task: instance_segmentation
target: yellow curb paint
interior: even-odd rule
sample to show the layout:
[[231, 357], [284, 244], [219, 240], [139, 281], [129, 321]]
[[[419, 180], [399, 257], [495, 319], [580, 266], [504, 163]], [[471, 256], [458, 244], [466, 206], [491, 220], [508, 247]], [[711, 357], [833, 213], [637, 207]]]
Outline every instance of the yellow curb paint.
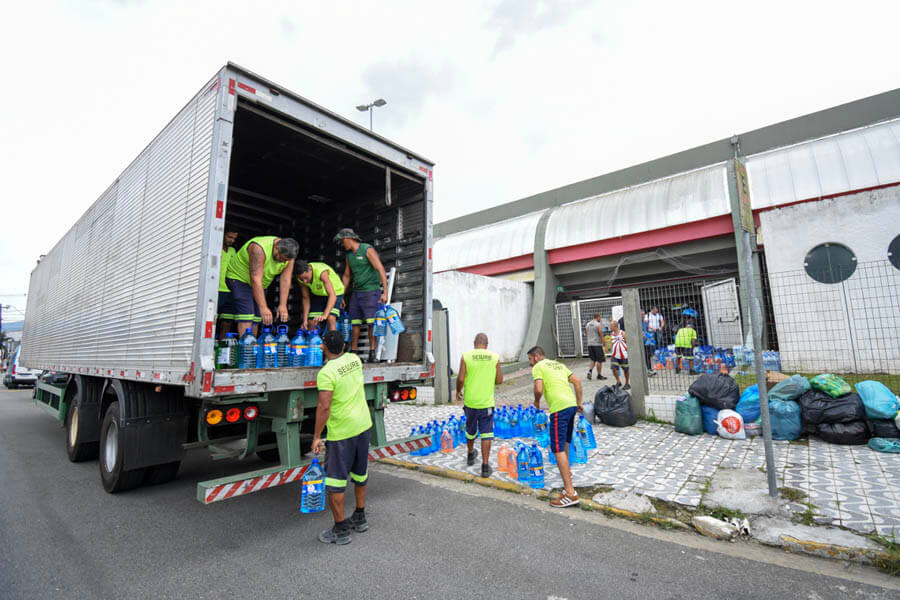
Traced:
[[378, 462], [412, 470], [421, 470], [421, 465], [414, 463], [399, 460], [391, 458], [380, 458]]
[[475, 477], [474, 481], [479, 484], [488, 487], [492, 487], [496, 489], [518, 493], [527, 493], [528, 488], [525, 488], [515, 483], [487, 478]]
[[801, 540], [788, 535], [781, 535], [780, 539], [786, 544], [786, 549], [790, 551], [797, 550], [811, 555], [868, 563], [889, 558], [887, 554], [873, 550], [841, 546], [806, 540]]

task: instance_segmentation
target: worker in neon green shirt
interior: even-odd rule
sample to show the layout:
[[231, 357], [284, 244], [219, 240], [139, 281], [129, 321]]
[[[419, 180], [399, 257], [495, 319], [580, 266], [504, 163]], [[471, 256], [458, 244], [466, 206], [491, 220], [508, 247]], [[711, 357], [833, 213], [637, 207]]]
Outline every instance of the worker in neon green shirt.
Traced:
[[[343, 335], [337, 331], [327, 331], [323, 337], [322, 349], [327, 361], [317, 375], [318, 401], [312, 449], [318, 455], [325, 447], [322, 438], [323, 429], [327, 426], [327, 449], [325, 461], [325, 483], [329, 505], [334, 518], [335, 526], [320, 532], [319, 541], [343, 545], [351, 542], [350, 529], [364, 533], [368, 528], [365, 512], [368, 454], [372, 421], [366, 400], [362, 364], [358, 356], [344, 350]], [[344, 517], [344, 496], [348, 474], [354, 483], [356, 510], [348, 520]]]
[[248, 240], [229, 262], [226, 278], [226, 283], [233, 296], [235, 319], [238, 323], [238, 331], [241, 335], [252, 325], [254, 336], [259, 332], [256, 323], [260, 322], [269, 327], [273, 322], [273, 314], [266, 302], [265, 291], [277, 276], [279, 280], [279, 302], [274, 316], [280, 321], [288, 322], [287, 300], [290, 290], [294, 259], [298, 256], [299, 245], [293, 238], [279, 238], [275, 236], [260, 236]]
[[[317, 328], [324, 319], [327, 323], [329, 330], [336, 330], [345, 288], [341, 278], [332, 267], [322, 262], [307, 262], [299, 259], [295, 262], [294, 269], [298, 281], [301, 285], [302, 300], [301, 329]], [[307, 323], [311, 316], [313, 322]]]
[[226, 334], [232, 330], [234, 318], [234, 307], [233, 298], [226, 282], [227, 269], [231, 259], [237, 253], [234, 247], [238, 234], [236, 230], [226, 229], [223, 238], [223, 247], [220, 262], [220, 269], [218, 293], [217, 322], [217, 338], [223, 340]]
[[693, 362], [693, 347], [697, 344], [698, 336], [696, 331], [693, 326], [693, 320], [688, 318], [683, 327], [676, 332], [675, 341], [675, 348], [677, 357], [677, 361], [675, 367], [675, 372], [680, 373], [683, 361], [687, 360], [688, 364], [687, 369], [689, 374], [692, 370]]
[[503, 378], [498, 355], [488, 349], [488, 336], [479, 332], [474, 339], [474, 349], [464, 352], [461, 358], [457, 380], [457, 399], [463, 399], [466, 419], [467, 457], [467, 465], [472, 466], [477, 455], [473, 442], [480, 432], [482, 455], [481, 477], [489, 477], [492, 471], [489, 462], [493, 432], [493, 411], [495, 404], [494, 393], [495, 385], [502, 384]]
[[550, 451], [554, 453], [564, 485], [564, 493], [559, 497], [550, 501], [551, 506], [562, 508], [577, 505], [580, 499], [573, 485], [567, 450], [574, 432], [576, 411], [582, 414], [582, 383], [563, 363], [547, 359], [543, 347], [533, 346], [527, 353], [533, 376], [534, 406], [539, 409], [542, 395], [547, 399], [549, 417]]

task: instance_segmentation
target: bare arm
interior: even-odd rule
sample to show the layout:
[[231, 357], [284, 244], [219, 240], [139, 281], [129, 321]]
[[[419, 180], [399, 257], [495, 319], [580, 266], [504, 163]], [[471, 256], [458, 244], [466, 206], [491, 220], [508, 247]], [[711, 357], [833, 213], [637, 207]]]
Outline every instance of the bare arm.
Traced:
[[534, 400], [534, 404], [535, 408], [540, 408], [540, 401], [543, 394], [543, 380], [535, 380], [533, 386]]
[[349, 265], [349, 259], [347, 259], [345, 263], [345, 268], [341, 278], [345, 289], [349, 289], [349, 286], [351, 278], [351, 271]]
[[286, 323], [289, 317], [287, 307], [287, 303], [292, 283], [292, 276], [294, 268], [294, 260], [290, 259], [285, 268], [280, 275], [279, 296], [279, 304], [277, 308], [277, 316], [280, 321]]
[[463, 395], [464, 384], [466, 373], [466, 368], [464, 359], [461, 358], [458, 372], [457, 383], [456, 382], [457, 400], [462, 399]]
[[307, 287], [305, 285], [301, 285], [301, 327], [306, 330], [310, 306], [309, 292]]
[[318, 393], [318, 402], [316, 412], [316, 416], [312, 449], [316, 454], [320, 453], [324, 448], [324, 443], [322, 442], [321, 435], [324, 428], [330, 415], [330, 410], [332, 399], [333, 391], [321, 390]]
[[249, 273], [253, 298], [259, 310], [263, 325], [272, 325], [272, 314], [267, 305], [264, 290], [262, 286], [262, 280], [265, 261], [265, 253], [261, 246], [254, 242], [250, 245], [248, 250], [249, 256]]
[[320, 278], [323, 283], [328, 295], [328, 299], [321, 318], [317, 317], [314, 321], [318, 323], [327, 319], [336, 303], [336, 294], [327, 271], [322, 273]]
[[381, 280], [382, 289], [383, 291], [381, 300], [382, 304], [387, 302], [388, 283], [386, 273], [383, 265], [377, 252], [374, 248], [371, 247], [367, 249], [366, 256], [369, 261], [378, 273]]
[[500, 363], [498, 362], [496, 368], [495, 385], [498, 385], [503, 383], [503, 375]]
[[582, 384], [579, 378], [572, 373], [569, 377], [569, 381], [574, 387], [575, 391], [577, 408], [578, 412], [583, 412], [582, 401], [583, 395], [583, 391]]

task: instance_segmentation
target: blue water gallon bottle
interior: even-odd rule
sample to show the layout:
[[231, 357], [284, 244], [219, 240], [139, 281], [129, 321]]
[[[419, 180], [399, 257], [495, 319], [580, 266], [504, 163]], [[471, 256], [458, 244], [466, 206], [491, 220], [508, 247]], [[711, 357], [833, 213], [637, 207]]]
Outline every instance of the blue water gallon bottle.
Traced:
[[238, 342], [238, 368], [243, 369], [256, 368], [257, 360], [257, 341], [252, 332], [252, 328], [248, 327]]
[[542, 455], [540, 450], [536, 444], [532, 444], [529, 453], [529, 464], [530, 476], [529, 483], [530, 487], [537, 489], [543, 489], [545, 484], [544, 475], [544, 469]]
[[236, 332], [229, 332], [218, 347], [216, 369], [233, 369], [237, 367], [238, 361], [238, 341]]
[[376, 337], [381, 337], [386, 335], [387, 327], [386, 318], [387, 320], [386, 309], [386, 305], [381, 305], [376, 312], [374, 317], [373, 334]]
[[577, 428], [578, 433], [584, 443], [586, 450], [596, 449], [597, 445], [593, 430], [589, 422], [583, 415], [579, 415], [579, 418]]
[[340, 320], [340, 328], [345, 343], [350, 343], [352, 339], [352, 322], [349, 313], [342, 310]]
[[398, 311], [391, 306], [387, 306], [385, 310], [385, 314], [388, 327], [393, 334], [398, 335], [406, 330], [405, 326], [401, 320]]
[[577, 464], [583, 464], [587, 463], [587, 452], [583, 441], [580, 435], [573, 436], [574, 456], [574, 462]]
[[321, 346], [322, 341], [317, 328], [310, 333], [308, 340], [308, 350], [305, 365], [309, 367], [321, 367], [323, 363], [323, 354]]
[[288, 329], [287, 325], [279, 325], [277, 328], [278, 335], [276, 337], [277, 358], [276, 365], [278, 367], [286, 367], [290, 365], [289, 358], [291, 340], [288, 334]]
[[530, 481], [531, 473], [529, 466], [530, 457], [528, 447], [521, 443], [517, 443], [517, 451], [516, 455], [517, 465], [517, 477], [520, 482], [524, 484], [528, 483]]
[[258, 343], [259, 347], [257, 358], [258, 368], [275, 368], [277, 359], [277, 346], [276, 339], [270, 327], [265, 327]]
[[304, 474], [301, 481], [301, 488], [300, 509], [302, 513], [313, 513], [323, 511], [325, 506], [324, 473], [320, 465], [317, 457], [313, 457], [312, 461]]
[[299, 328], [291, 342], [290, 351], [290, 367], [303, 367], [305, 364], [305, 360], [307, 349], [307, 341], [305, 331]]

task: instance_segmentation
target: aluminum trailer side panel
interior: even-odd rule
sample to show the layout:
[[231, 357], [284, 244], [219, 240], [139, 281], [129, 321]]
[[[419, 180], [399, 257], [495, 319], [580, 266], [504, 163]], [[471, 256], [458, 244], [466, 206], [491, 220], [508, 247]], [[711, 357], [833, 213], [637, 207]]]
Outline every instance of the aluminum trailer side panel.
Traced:
[[181, 110], [32, 271], [23, 336], [23, 364], [42, 369], [182, 384], [191, 369], [201, 272], [201, 246], [204, 235], [214, 118], [219, 78], [218, 74]]

